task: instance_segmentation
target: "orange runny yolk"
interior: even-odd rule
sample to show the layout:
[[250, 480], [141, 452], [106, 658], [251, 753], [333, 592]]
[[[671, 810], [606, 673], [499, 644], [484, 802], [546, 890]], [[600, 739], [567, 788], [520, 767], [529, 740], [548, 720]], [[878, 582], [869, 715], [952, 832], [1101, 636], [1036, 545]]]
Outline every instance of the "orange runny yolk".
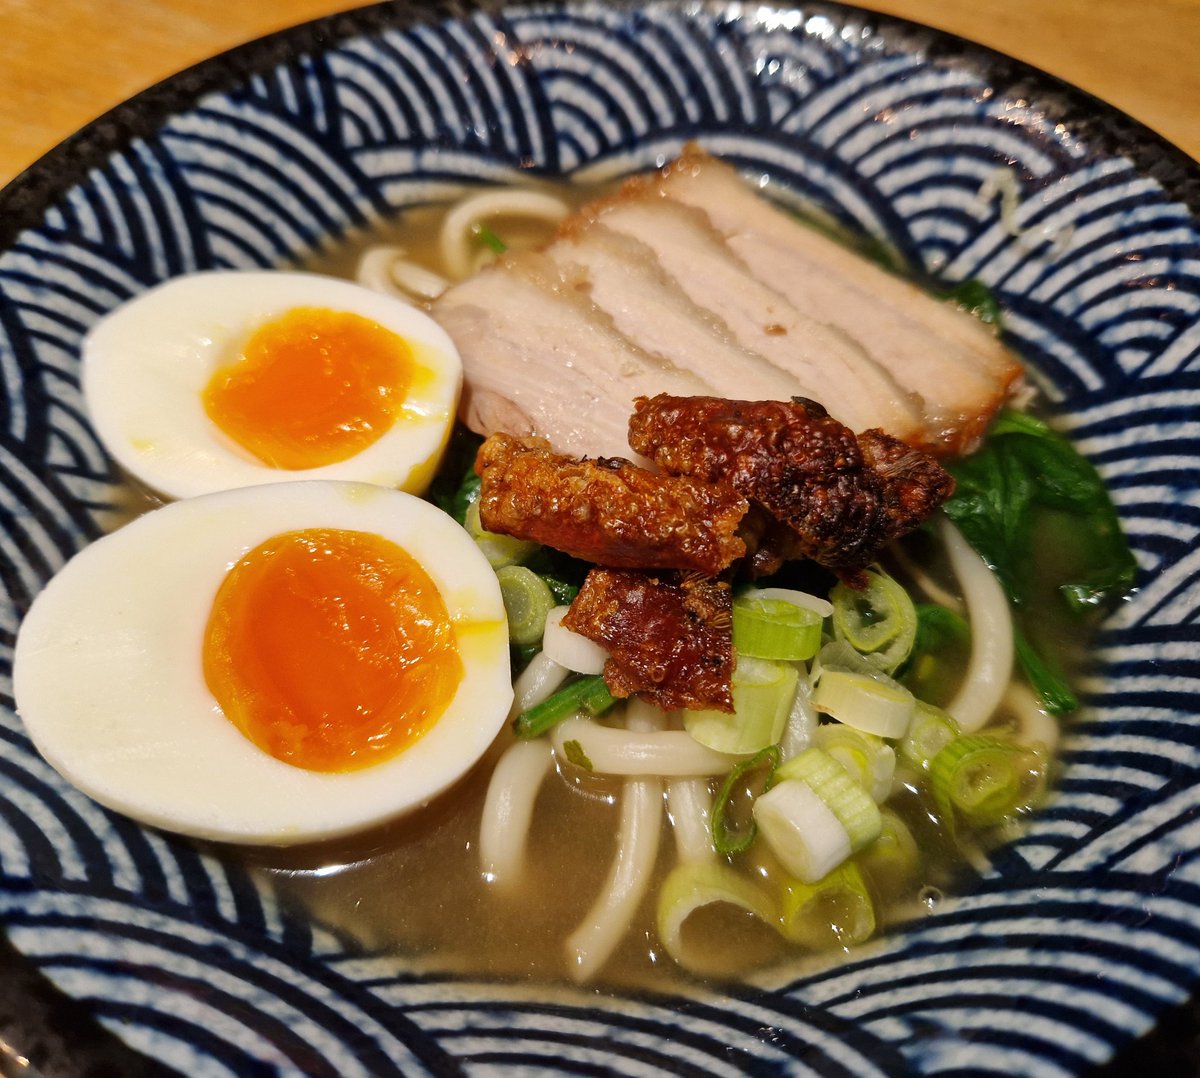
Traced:
[[332, 529], [314, 529], [279, 534], [247, 553], [228, 573], [215, 599], [205, 634], [202, 662], [207, 685], [227, 717], [257, 746], [286, 763], [315, 771], [345, 771], [365, 767], [397, 754], [434, 725], [452, 699], [462, 676], [462, 663], [446, 606], [434, 582], [411, 555], [394, 543], [370, 533]]
[[403, 405], [412, 376], [412, 352], [403, 338], [361, 315], [321, 308], [295, 308], [261, 326], [248, 340], [240, 357], [216, 370], [202, 394], [207, 415], [232, 439], [268, 466], [292, 470], [318, 467], [346, 460], [369, 446], [393, 426]]

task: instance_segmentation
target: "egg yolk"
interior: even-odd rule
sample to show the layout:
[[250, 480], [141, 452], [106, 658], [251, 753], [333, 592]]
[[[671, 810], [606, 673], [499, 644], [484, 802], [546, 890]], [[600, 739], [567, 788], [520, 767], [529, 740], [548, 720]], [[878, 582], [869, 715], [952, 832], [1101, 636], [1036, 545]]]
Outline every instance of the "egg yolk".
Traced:
[[258, 747], [288, 764], [315, 771], [347, 771], [369, 766], [400, 752], [433, 726], [452, 699], [464, 672], [454, 630], [439, 590], [419, 563], [400, 546], [371, 533], [333, 529], [313, 529], [279, 534], [250, 551], [230, 570], [217, 593], [205, 633], [202, 667], [210, 690], [226, 716]]
[[294, 309], [260, 327], [247, 342], [241, 356], [216, 371], [203, 392], [204, 407], [211, 420], [243, 448], [271, 467], [294, 470], [318, 467], [348, 459], [370, 446], [395, 424], [412, 379], [413, 355], [405, 340], [371, 320], [354, 313], [307, 307]]

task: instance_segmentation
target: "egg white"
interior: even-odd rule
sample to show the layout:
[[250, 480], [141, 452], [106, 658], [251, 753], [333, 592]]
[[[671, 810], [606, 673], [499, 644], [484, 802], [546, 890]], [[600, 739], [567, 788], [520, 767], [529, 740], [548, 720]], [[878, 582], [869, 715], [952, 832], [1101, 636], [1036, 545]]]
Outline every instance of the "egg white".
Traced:
[[[22, 622], [13, 659], [17, 710], [38, 750], [64, 777], [100, 803], [158, 828], [224, 842], [284, 845], [333, 838], [384, 822], [425, 804], [455, 782], [482, 756], [504, 723], [512, 698], [505, 613], [496, 576], [470, 537], [449, 517], [417, 497], [364, 484], [309, 481], [237, 490], [176, 502], [145, 515], [81, 551], [50, 581]], [[245, 553], [278, 533], [319, 526], [376, 533], [408, 550], [438, 586], [456, 630], [465, 676], [436, 725], [394, 757], [362, 770], [334, 773], [307, 771], [282, 762], [257, 747], [226, 719], [206, 687], [202, 669], [203, 636], [213, 598], [226, 573]]]
[[[273, 271], [208, 271], [177, 277], [140, 294], [101, 319], [85, 337], [82, 353], [82, 386], [90, 419], [104, 446], [121, 467], [155, 492], [175, 499], [221, 490], [273, 482], [333, 479], [364, 481], [422, 494], [431, 478], [451, 428], [462, 383], [462, 364], [452, 340], [429, 316], [402, 301], [344, 280], [308, 273]], [[288, 470], [265, 465], [223, 432], [206, 414], [201, 395], [215, 370], [234, 359], [259, 325], [306, 305], [356, 313], [399, 335], [412, 347], [415, 360], [433, 376], [415, 380], [397, 422], [374, 443], [347, 460], [310, 469]]]

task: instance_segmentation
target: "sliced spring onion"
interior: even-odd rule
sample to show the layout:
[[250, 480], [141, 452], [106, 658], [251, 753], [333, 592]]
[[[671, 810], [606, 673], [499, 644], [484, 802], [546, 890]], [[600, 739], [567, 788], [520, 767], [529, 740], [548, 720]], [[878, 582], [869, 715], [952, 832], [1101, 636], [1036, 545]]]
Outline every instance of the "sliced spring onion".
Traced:
[[1046, 776], [1045, 758], [1040, 750], [986, 735], [963, 735], [950, 742], [934, 758], [930, 766], [931, 787], [935, 801], [945, 816], [952, 813], [972, 825], [983, 827], [998, 825], [1036, 800], [1044, 787]]
[[687, 948], [683, 939], [683, 927], [690, 915], [703, 907], [723, 903], [746, 911], [776, 929], [779, 919], [775, 904], [767, 891], [752, 880], [721, 862], [708, 860], [686, 862], [676, 866], [668, 875], [660, 887], [657, 908], [657, 928], [659, 937], [668, 954], [683, 967], [698, 973], [725, 972], [711, 964], [706, 947]]
[[508, 621], [510, 640], [519, 647], [534, 644], [541, 641], [547, 615], [555, 606], [554, 598], [549, 588], [540, 576], [524, 566], [509, 565], [499, 568], [496, 572]]
[[784, 731], [779, 743], [784, 759], [788, 759], [811, 745], [820, 721], [811, 703], [811, 690], [806, 678], [800, 675], [791, 709], [788, 715]]
[[911, 652], [917, 631], [917, 614], [913, 603], [906, 590], [880, 568], [866, 569], [867, 587], [858, 590], [839, 582], [830, 593], [833, 607], [832, 621], [835, 638], [846, 641], [889, 674], [899, 667]]
[[902, 761], [923, 772], [927, 772], [934, 757], [961, 733], [958, 722], [945, 711], [918, 699], [915, 704], [913, 715], [907, 730], [897, 745]]
[[570, 716], [582, 712], [592, 715], [599, 715], [612, 706], [615, 701], [601, 676], [588, 676], [570, 682], [541, 703], [521, 713], [512, 725], [517, 737], [528, 739], [539, 736]]
[[767, 843], [787, 872], [805, 882], [816, 882], [849, 857], [852, 851], [849, 834], [837, 816], [806, 782], [796, 779], [788, 779], [777, 783], [755, 800], [752, 810], [758, 832]]
[[732, 635], [734, 647], [739, 657], [789, 661], [807, 660], [816, 654], [821, 645], [823, 620], [816, 612], [781, 599], [738, 596], [732, 603]]
[[788, 602], [796, 606], [814, 611], [823, 619], [829, 617], [832, 612], [832, 605], [827, 599], [805, 592], [794, 589], [775, 587], [747, 588], [738, 591], [738, 597], [747, 599], [780, 600]]
[[734, 826], [730, 819], [734, 809], [733, 800], [740, 794], [742, 786], [751, 772], [761, 770], [765, 771], [763, 787], [769, 786], [773, 775], [780, 762], [780, 752], [777, 746], [771, 745], [758, 752], [752, 757], [737, 764], [730, 772], [723, 783], [714, 802], [711, 817], [711, 829], [713, 845], [719, 854], [726, 855], [744, 852], [752, 845], [757, 834], [757, 826], [752, 815], [745, 826], [739, 829]]
[[686, 731], [700, 743], [719, 752], [734, 754], [752, 753], [780, 741], [796, 692], [799, 671], [790, 664], [739, 656], [732, 678], [733, 713], [708, 709], [685, 711], [683, 720]]
[[463, 525], [494, 569], [518, 563], [524, 560], [538, 548], [536, 543], [489, 531], [483, 527], [480, 517], [479, 502], [477, 498], [468, 504], [464, 513]]
[[861, 654], [847, 642], [834, 640], [825, 644], [811, 664], [810, 680], [814, 686], [824, 672], [835, 670], [858, 673], [888, 685], [898, 684], [877, 665]]
[[816, 710], [823, 712], [856, 729], [883, 737], [898, 738], [906, 732], [915, 707], [915, 698], [908, 690], [896, 683], [887, 684], [868, 675], [840, 670], [824, 670], [813, 693], [813, 704]]
[[891, 793], [897, 755], [892, 747], [877, 736], [860, 731], [841, 723], [828, 723], [818, 727], [814, 740], [816, 746], [822, 749], [840, 763], [851, 777], [863, 787], [877, 803], [882, 803]]
[[776, 773], [776, 779], [804, 781], [835, 815], [846, 831], [853, 851], [861, 849], [878, 835], [881, 827], [879, 808], [864, 788], [847, 774], [845, 768], [829, 754], [818, 748], [813, 747], [806, 750], [781, 766]]
[[854, 946], [867, 940], [875, 932], [876, 922], [875, 909], [869, 890], [857, 865], [853, 861], [843, 863], [815, 882], [791, 880], [785, 884], [780, 903], [781, 931], [787, 939], [816, 950]]
[[587, 675], [597, 675], [603, 672], [609, 654], [602, 646], [582, 635], [572, 631], [561, 624], [570, 607], [559, 606], [552, 609], [545, 617], [543, 640], [543, 649], [554, 661], [572, 671]]
[[543, 651], [539, 651], [528, 663], [513, 683], [514, 699], [509, 715], [510, 720], [514, 719], [521, 713], [530, 709], [550, 697], [570, 675], [569, 671], [549, 658]]
[[886, 807], [881, 809], [881, 830], [878, 837], [860, 852], [856, 860], [879, 893], [899, 893], [915, 879], [920, 860], [920, 853], [912, 833], [896, 813]]

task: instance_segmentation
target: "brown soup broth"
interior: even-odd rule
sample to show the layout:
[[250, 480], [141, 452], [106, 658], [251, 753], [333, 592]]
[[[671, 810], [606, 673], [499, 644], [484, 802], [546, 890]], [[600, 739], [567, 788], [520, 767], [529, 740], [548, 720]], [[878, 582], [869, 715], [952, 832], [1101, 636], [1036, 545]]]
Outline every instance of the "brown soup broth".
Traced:
[[[507, 890], [484, 881], [478, 850], [480, 820], [487, 783], [502, 746], [498, 744], [468, 777], [426, 809], [392, 825], [350, 840], [310, 847], [240, 853], [277, 890], [285, 904], [357, 940], [368, 950], [391, 952], [423, 971], [553, 982], [568, 981], [565, 940], [579, 924], [604, 885], [615, 851], [620, 781], [578, 783], [578, 770], [566, 763], [548, 777], [537, 801], [523, 881]], [[899, 889], [885, 889], [870, 879], [879, 929], [928, 912], [942, 893], [953, 890], [967, 868], [961, 848], [942, 825], [929, 796], [901, 783], [888, 804], [909, 827], [922, 853], [918, 872]], [[621, 946], [602, 971], [601, 982], [611, 987], [680, 988], [698, 979], [679, 970], [663, 950], [654, 928], [657, 886], [674, 863], [674, 841], [665, 816], [655, 880]], [[739, 978], [803, 954], [750, 917], [727, 909], [706, 909], [694, 917], [685, 931], [713, 950], [720, 939], [725, 976]], [[437, 239], [443, 208], [432, 206], [413, 209], [383, 230], [353, 238], [311, 260], [305, 268], [350, 277], [363, 250], [375, 244], [398, 244], [412, 260], [438, 269]], [[1064, 615], [1048, 588], [1042, 588], [1026, 620], [1069, 673], [1077, 672], [1084, 658], [1078, 622]], [[496, 221], [494, 231], [516, 245], [543, 243], [554, 229]], [[909, 541], [910, 556], [929, 562], [925, 570], [942, 581], [949, 577], [934, 544], [919, 535]], [[602, 192], [554, 186], [573, 208]], [[889, 570], [906, 585], [902, 569], [889, 565]], [[953, 676], [942, 690], [948, 696], [955, 686]], [[841, 953], [836, 944], [822, 962]]]

